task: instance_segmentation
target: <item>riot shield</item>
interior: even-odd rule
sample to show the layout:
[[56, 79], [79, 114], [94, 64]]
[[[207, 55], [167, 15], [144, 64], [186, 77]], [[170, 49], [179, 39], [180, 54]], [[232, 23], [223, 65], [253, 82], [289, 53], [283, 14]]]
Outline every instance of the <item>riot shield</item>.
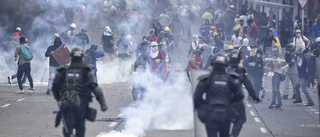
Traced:
[[[207, 137], [205, 127], [203, 123], [199, 120], [197, 113], [197, 112], [194, 108], [194, 129], [195, 137]], [[195, 70], [191, 69], [190, 74], [191, 72], [191, 81], [193, 94], [194, 96], [196, 85], [197, 87], [198, 81], [199, 83], [198, 77], [202, 75], [207, 74], [210, 72], [208, 71], [203, 71]]]

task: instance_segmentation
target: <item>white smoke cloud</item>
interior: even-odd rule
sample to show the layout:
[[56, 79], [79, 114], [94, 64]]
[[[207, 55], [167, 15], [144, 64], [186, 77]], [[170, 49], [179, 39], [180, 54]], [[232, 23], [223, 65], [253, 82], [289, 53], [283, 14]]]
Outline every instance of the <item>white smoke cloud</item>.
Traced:
[[125, 120], [124, 125], [124, 129], [120, 132], [115, 131], [111, 131], [107, 133], [102, 133], [97, 136], [100, 137], [138, 137], [145, 136], [144, 131], [150, 129], [163, 129], [168, 130], [189, 129], [193, 128], [193, 118], [192, 103], [192, 99], [190, 95], [191, 90], [190, 87], [190, 83], [187, 83], [185, 73], [179, 72], [170, 75], [174, 75], [165, 84], [161, 80], [149, 73], [142, 74], [134, 78], [144, 82], [139, 83], [147, 88], [146, 99], [132, 103], [130, 106], [122, 110]]

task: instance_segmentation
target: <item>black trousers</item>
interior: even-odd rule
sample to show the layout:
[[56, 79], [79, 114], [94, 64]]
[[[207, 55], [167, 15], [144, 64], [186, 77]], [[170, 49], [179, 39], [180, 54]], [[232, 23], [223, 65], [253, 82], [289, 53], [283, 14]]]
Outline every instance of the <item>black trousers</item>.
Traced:
[[23, 74], [26, 75], [30, 84], [30, 88], [33, 88], [33, 80], [30, 73], [31, 73], [31, 70], [30, 63], [25, 63], [21, 65], [18, 65], [17, 79], [20, 91], [21, 90], [23, 90], [22, 81], [21, 82]]
[[[70, 137], [73, 133], [73, 129], [77, 130], [76, 131], [76, 137], [84, 137], [85, 135], [85, 122], [86, 112], [87, 106], [86, 106], [82, 104], [80, 107], [68, 110], [62, 110], [62, 114], [65, 121], [66, 125], [64, 125], [63, 132], [64, 137]], [[68, 131], [67, 133], [66, 129], [67, 127]]]
[[232, 132], [231, 134], [235, 136], [238, 136], [239, 135], [243, 125], [246, 121], [246, 115], [245, 106], [243, 102], [244, 101], [241, 101], [233, 103], [231, 107], [235, 109], [239, 114], [238, 120], [234, 123], [233, 124]]
[[210, 117], [209, 117], [206, 122], [205, 124], [207, 135], [207, 137], [218, 137], [218, 133], [219, 135], [219, 137], [229, 137], [230, 123], [231, 122], [227, 120], [225, 121], [220, 121], [218, 122], [212, 119], [214, 118]]

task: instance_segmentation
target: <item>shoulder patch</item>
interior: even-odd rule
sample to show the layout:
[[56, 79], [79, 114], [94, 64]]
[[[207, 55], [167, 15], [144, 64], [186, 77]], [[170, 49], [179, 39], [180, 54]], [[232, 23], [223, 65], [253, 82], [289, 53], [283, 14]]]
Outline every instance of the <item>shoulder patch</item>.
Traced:
[[227, 73], [232, 77], [235, 78], [239, 78], [239, 75], [235, 72], [231, 72]]

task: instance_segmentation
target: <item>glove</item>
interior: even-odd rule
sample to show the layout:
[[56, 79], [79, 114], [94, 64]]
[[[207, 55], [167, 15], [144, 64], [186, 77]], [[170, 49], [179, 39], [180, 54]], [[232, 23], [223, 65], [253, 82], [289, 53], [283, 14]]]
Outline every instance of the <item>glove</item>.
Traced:
[[103, 112], [107, 110], [108, 108], [106, 104], [104, 103], [100, 105], [101, 111], [103, 111]]

